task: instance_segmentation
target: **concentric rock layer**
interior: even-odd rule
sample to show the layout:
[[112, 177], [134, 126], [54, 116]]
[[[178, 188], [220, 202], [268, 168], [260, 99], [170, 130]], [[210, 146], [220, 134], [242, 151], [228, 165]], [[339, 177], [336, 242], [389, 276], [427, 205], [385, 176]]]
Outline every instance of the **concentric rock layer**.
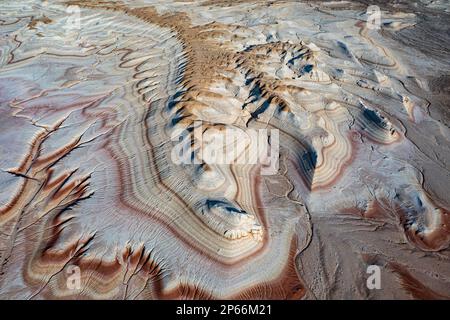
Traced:
[[[428, 29], [415, 29], [420, 17], [406, 8], [382, 11], [383, 23], [378, 31], [367, 27], [364, 5], [353, 3], [345, 10], [336, 3], [244, 2], [226, 6], [221, 0], [193, 4], [112, 1], [27, 2], [7, 1], [1, 4], [0, 38], [0, 298], [165, 299], [237, 298], [241, 299], [412, 298], [450, 298], [450, 200], [447, 193], [450, 165], [448, 114], [443, 107], [448, 103], [448, 57], [436, 53], [433, 46], [396, 39], [403, 32], [427, 33]], [[207, 161], [203, 156], [212, 150], [207, 138], [228, 132], [238, 132], [238, 151], [227, 161]], [[254, 147], [250, 132], [267, 133], [266, 145], [275, 148], [276, 171], [267, 174], [264, 162], [245, 160], [245, 151]], [[382, 289], [373, 291], [366, 286], [368, 265], [382, 267]], [[421, 3], [425, 15], [441, 10]], [[182, 150], [184, 161], [176, 161]], [[445, 22], [446, 12], [438, 13]]]

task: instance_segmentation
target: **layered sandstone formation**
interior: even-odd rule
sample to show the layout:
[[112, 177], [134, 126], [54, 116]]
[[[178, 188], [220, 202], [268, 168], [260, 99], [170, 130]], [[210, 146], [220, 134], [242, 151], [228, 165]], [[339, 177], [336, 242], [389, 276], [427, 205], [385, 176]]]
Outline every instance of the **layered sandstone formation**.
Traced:
[[[223, 1], [156, 3], [149, 1], [5, 1], [0, 22], [0, 298], [154, 299], [253, 298], [257, 299], [396, 298], [448, 298], [450, 294], [450, 200], [447, 193], [450, 161], [448, 117], [448, 55], [441, 55], [433, 43], [411, 41], [431, 30], [415, 28], [422, 17], [408, 7], [384, 8], [380, 30], [367, 28], [364, 4], [275, 2], [255, 1], [229, 4]], [[204, 138], [233, 130], [238, 133], [239, 151], [225, 162], [204, 160], [212, 145]], [[265, 171], [267, 163], [246, 160], [244, 153], [256, 142], [247, 136], [252, 130], [267, 133], [266, 145], [277, 148], [275, 171]], [[368, 265], [378, 265], [382, 270], [382, 289], [373, 291], [366, 287]], [[421, 3], [422, 15], [439, 12], [441, 21], [448, 19], [446, 11]], [[79, 288], [68, 285], [74, 266], [80, 269]], [[446, 25], [436, 22], [435, 29]]]

